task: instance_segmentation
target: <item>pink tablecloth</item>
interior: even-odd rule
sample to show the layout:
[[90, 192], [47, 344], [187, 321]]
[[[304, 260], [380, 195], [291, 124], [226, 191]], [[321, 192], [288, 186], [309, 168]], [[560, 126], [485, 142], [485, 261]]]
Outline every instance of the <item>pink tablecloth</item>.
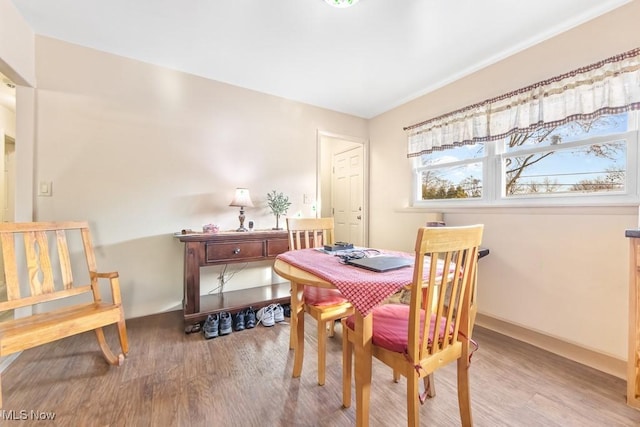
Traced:
[[[282, 253], [276, 257], [296, 267], [309, 272], [333, 284], [353, 305], [364, 317], [385, 299], [412, 282], [413, 268], [408, 267], [381, 273], [343, 264], [338, 257], [313, 249], [303, 249]], [[407, 257], [413, 259], [414, 255], [398, 252], [387, 252], [390, 254]]]

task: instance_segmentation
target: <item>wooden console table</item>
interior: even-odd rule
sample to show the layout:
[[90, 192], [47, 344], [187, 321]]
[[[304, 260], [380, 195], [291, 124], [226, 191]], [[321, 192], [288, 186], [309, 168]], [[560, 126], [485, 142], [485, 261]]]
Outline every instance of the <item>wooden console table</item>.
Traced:
[[625, 230], [625, 237], [629, 238], [630, 243], [629, 304], [629, 329], [628, 352], [627, 375], [627, 405], [640, 409], [640, 229]]
[[174, 236], [185, 244], [184, 259], [184, 293], [183, 304], [185, 331], [190, 330], [193, 324], [203, 321], [210, 314], [223, 311], [227, 311], [233, 314], [250, 306], [263, 305], [274, 303], [286, 304], [290, 302], [290, 286], [289, 282], [209, 295], [200, 295], [200, 268], [206, 266], [220, 265], [232, 263], [251, 262], [273, 259], [279, 254], [288, 250], [288, 234], [286, 230], [258, 230], [249, 232], [230, 232], [175, 234]]

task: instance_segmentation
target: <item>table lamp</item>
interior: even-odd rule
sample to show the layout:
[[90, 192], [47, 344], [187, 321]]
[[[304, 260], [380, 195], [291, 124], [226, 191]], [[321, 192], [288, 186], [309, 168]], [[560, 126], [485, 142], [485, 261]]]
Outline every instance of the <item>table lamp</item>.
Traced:
[[235, 231], [241, 232], [245, 232], [249, 230], [244, 227], [244, 219], [245, 221], [244, 208], [247, 207], [253, 207], [253, 204], [251, 200], [249, 190], [246, 188], [236, 188], [234, 197], [232, 201], [229, 206], [240, 207], [240, 213], [239, 217], [240, 227]]

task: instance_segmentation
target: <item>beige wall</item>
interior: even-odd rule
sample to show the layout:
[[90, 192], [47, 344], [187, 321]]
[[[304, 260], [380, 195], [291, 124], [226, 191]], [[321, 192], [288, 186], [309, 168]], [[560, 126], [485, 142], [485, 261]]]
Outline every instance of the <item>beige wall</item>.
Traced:
[[13, 124], [16, 147], [15, 167], [17, 172], [15, 192], [16, 196], [14, 218], [19, 221], [28, 221], [32, 219], [33, 211], [33, 187], [35, 123], [35, 96], [32, 88], [35, 84], [35, 59], [34, 44], [35, 36], [33, 32], [9, 0], [0, 0], [0, 72], [9, 78], [18, 85], [16, 89], [16, 106], [17, 116]]
[[0, 0], [0, 71], [17, 84], [24, 85], [33, 85], [35, 82], [35, 57], [33, 53], [34, 41], [34, 33], [9, 0]]
[[[87, 219], [91, 222], [101, 269], [120, 271], [126, 316], [134, 317], [182, 307], [182, 246], [171, 234], [187, 227], [197, 230], [207, 223], [217, 223], [224, 229], [237, 229], [239, 208], [229, 207], [235, 187], [244, 186], [250, 189], [255, 208], [246, 208], [246, 221], [253, 220], [257, 229], [275, 227], [275, 220], [266, 207], [266, 194], [272, 190], [286, 193], [293, 203], [289, 211], [306, 216], [315, 215], [310, 204], [303, 204], [303, 194], [315, 195], [317, 136], [318, 129], [363, 139], [368, 138], [367, 120], [302, 104], [39, 36], [36, 41], [37, 75], [38, 79], [36, 181], [53, 182], [53, 197], [36, 197], [36, 220]], [[230, 280], [225, 291], [266, 283], [271, 280], [271, 268], [249, 266]], [[217, 283], [218, 267], [203, 269], [203, 291], [211, 290]], [[242, 269], [243, 265], [229, 265], [229, 271]]]
[[[486, 225], [484, 242], [492, 254], [480, 263], [479, 312], [624, 360], [627, 356], [627, 244], [623, 230], [638, 226], [637, 207], [598, 209], [506, 209], [444, 210], [446, 223], [453, 225], [482, 223]], [[374, 246], [410, 248], [416, 233], [394, 226], [408, 219], [414, 220], [425, 215], [425, 211], [406, 209], [410, 204], [410, 162], [406, 157], [406, 138], [403, 127], [527, 85], [640, 46], [640, 32], [637, 24], [640, 17], [640, 2], [634, 1], [628, 5], [457, 81], [438, 90], [372, 119], [370, 123], [371, 166], [371, 211], [370, 244]]]
[[7, 135], [14, 139], [15, 139], [16, 131], [15, 127], [16, 122], [15, 113], [7, 108], [0, 105], [0, 129], [2, 129], [5, 135]]
[[[411, 177], [402, 127], [639, 46], [640, 5], [638, 1], [368, 121], [48, 39], [35, 37], [8, 0], [0, 0], [0, 71], [19, 83], [16, 134], [18, 179], [18, 220], [27, 220], [34, 211], [36, 219], [89, 219], [94, 230], [99, 266], [104, 270], [117, 269], [121, 275], [126, 314], [131, 317], [179, 308], [182, 296], [182, 247], [170, 234], [183, 228], [196, 228], [213, 221], [225, 228], [236, 227], [238, 209], [227, 207], [236, 186], [249, 186], [257, 208], [247, 209], [247, 216], [261, 228], [273, 227], [273, 220], [264, 207], [265, 194], [274, 189], [287, 193], [294, 203], [291, 210], [305, 214], [310, 206], [302, 204], [302, 193], [316, 194], [317, 130], [370, 141], [370, 245], [411, 251], [416, 228], [430, 217], [427, 212], [409, 208]], [[444, 212], [446, 221], [453, 225], [480, 222], [486, 225], [485, 242], [492, 254], [480, 264], [479, 312], [622, 359], [626, 359], [627, 248], [623, 229], [637, 226], [637, 209], [630, 207], [591, 209], [479, 209]], [[272, 280], [268, 266], [241, 271], [229, 284], [231, 288]], [[53, 182], [53, 196], [33, 198], [34, 179]], [[216, 269], [205, 270], [205, 288], [215, 286]], [[38, 91], [30, 89], [37, 77]]]

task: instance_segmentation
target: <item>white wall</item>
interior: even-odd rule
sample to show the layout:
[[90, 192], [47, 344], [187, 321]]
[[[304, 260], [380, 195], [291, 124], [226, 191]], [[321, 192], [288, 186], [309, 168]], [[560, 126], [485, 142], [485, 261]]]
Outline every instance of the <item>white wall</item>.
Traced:
[[[486, 225], [484, 243], [491, 251], [490, 256], [482, 261], [479, 270], [478, 312], [626, 361], [628, 297], [627, 293], [628, 255], [624, 229], [638, 226], [637, 207], [613, 207], [597, 209], [498, 209], [443, 210], [445, 221], [451, 225], [482, 223]], [[640, 15], [640, 2], [635, 1], [610, 13], [466, 77], [440, 89], [372, 119], [370, 125], [371, 157], [371, 246], [410, 248], [415, 238], [415, 231], [399, 224], [425, 216], [427, 211], [409, 208], [411, 181], [410, 161], [406, 157], [406, 137], [403, 127], [554, 76], [640, 46], [640, 31], [636, 28]]]
[[[289, 211], [315, 217], [311, 204], [303, 204], [303, 194], [316, 195], [317, 129], [364, 139], [368, 137], [367, 122], [363, 119], [302, 104], [39, 36], [36, 41], [37, 75], [38, 79], [36, 181], [53, 182], [53, 197], [36, 197], [36, 220], [86, 219], [91, 222], [100, 269], [119, 270], [126, 316], [134, 317], [180, 308], [182, 299], [183, 247], [171, 234], [186, 228], [200, 230], [203, 224], [216, 223], [224, 230], [237, 229], [239, 208], [228, 207], [237, 186], [249, 187], [255, 208], [246, 208], [246, 221], [253, 220], [257, 229], [275, 227], [275, 220], [266, 207], [266, 194], [272, 190], [286, 193], [293, 203]], [[270, 265], [254, 268], [251, 264], [228, 283], [225, 291], [271, 282]], [[203, 269], [203, 292], [217, 286], [218, 267]], [[229, 265], [231, 271], [242, 269], [244, 264]]]

